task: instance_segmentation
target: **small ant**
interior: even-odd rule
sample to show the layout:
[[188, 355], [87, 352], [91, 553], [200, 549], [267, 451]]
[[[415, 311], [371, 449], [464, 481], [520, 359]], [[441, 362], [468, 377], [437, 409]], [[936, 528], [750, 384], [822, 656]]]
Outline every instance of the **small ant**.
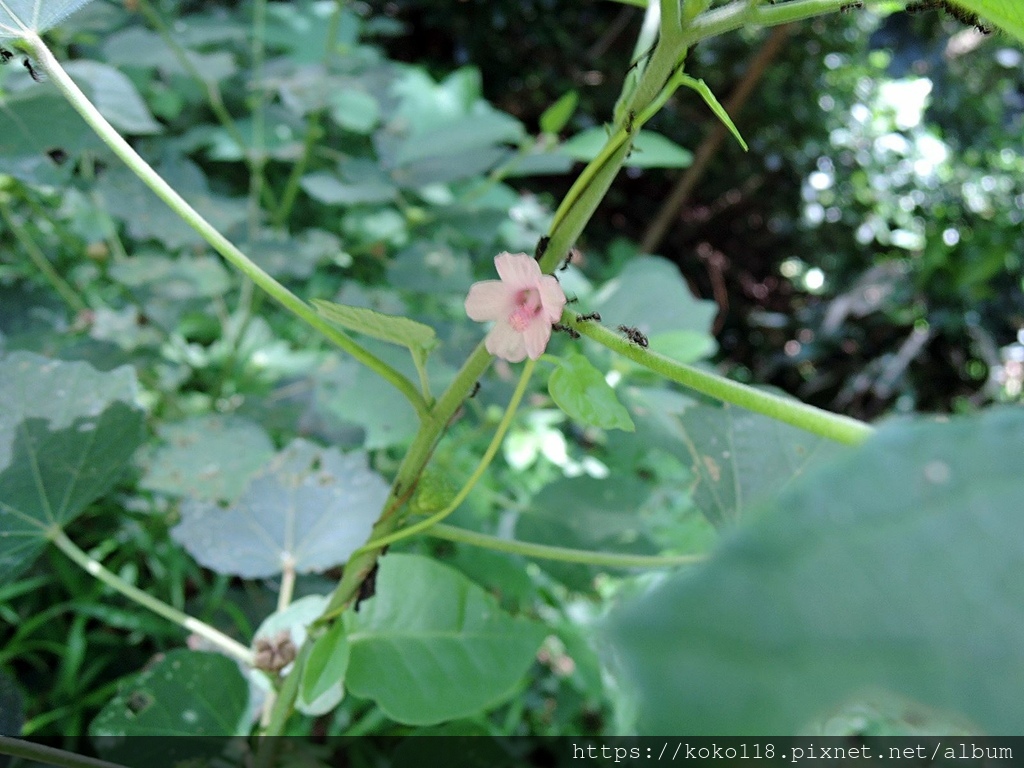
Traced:
[[38, 82], [42, 82], [42, 77], [34, 68], [28, 58], [23, 59], [23, 64], [34, 81]]
[[551, 238], [545, 235], [540, 238], [535, 249], [534, 257], [538, 262], [542, 258], [546, 251]]
[[574, 304], [578, 302], [579, 300], [579, 296], [575, 296], [571, 298], [566, 300], [566, 304]]
[[648, 348], [648, 338], [642, 333], [634, 327], [623, 325], [619, 325], [618, 330], [624, 334], [630, 341], [644, 348]]
[[839, 10], [844, 13], [850, 12], [850, 11], [858, 9], [863, 8], [864, 4], [861, 0], [855, 0], [852, 2], [848, 2], [841, 6]]
[[480, 382], [476, 381], [468, 398], [474, 398], [480, 390], [481, 386]]
[[566, 271], [573, 260], [578, 254], [578, 252], [575, 248], [571, 248], [569, 252], [560, 266], [558, 271]]
[[579, 339], [580, 335], [578, 331], [568, 326], [564, 325], [560, 323], [555, 323], [552, 327], [554, 331], [559, 331], [567, 333], [572, 339]]
[[634, 110], [629, 110], [627, 114], [627, 120], [624, 129], [627, 134], [632, 134], [636, 115]]
[[576, 322], [580, 323], [588, 321], [595, 321], [600, 322], [602, 318], [600, 314], [596, 312], [592, 312], [585, 314], [578, 314], [576, 317]]
[[0, 64], [6, 64], [13, 58], [14, 54], [6, 48], [0, 47]]

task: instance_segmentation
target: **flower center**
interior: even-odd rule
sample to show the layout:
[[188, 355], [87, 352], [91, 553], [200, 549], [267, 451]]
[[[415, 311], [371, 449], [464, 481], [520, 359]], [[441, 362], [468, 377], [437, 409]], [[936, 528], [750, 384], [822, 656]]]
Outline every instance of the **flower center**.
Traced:
[[527, 288], [517, 293], [514, 300], [515, 308], [509, 316], [508, 324], [517, 332], [524, 332], [534, 319], [540, 312], [542, 308], [539, 291], [534, 288]]

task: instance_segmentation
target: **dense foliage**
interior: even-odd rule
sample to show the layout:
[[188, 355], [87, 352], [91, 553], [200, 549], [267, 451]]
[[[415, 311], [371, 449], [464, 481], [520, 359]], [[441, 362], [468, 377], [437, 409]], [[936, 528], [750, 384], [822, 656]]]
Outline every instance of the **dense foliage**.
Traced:
[[[1021, 411], [989, 405], [1021, 399], [1024, 181], [1024, 63], [1013, 8], [992, 0], [968, 4], [1008, 30], [989, 38], [937, 13], [908, 18], [895, 3], [798, 22], [785, 7], [833, 2], [736, 3], [793, 23], [784, 34], [749, 28], [693, 46], [677, 96], [644, 112], [619, 90], [658, 64], [643, 8], [608, 4], [395, 2], [384, 9], [330, 2], [195, 3], [90, 3], [46, 36], [69, 74], [147, 162], [258, 268], [254, 270], [147, 188], [144, 174], [83, 121], [41, 48], [9, 25], [20, 7], [70, 10], [76, 3], [15, 2], [0, 12], [0, 42], [12, 57], [0, 71], [0, 706], [0, 731], [87, 751], [112, 744], [97, 737], [155, 733], [482, 734], [1010, 732], [1020, 720], [1021, 558]], [[472, 282], [494, 278], [495, 253], [535, 253], [572, 302], [539, 362], [491, 361], [463, 304]], [[666, 232], [653, 232], [654, 217], [721, 117], [722, 144]], [[698, 76], [723, 103], [769, 44], [756, 87], [732, 126]], [[775, 386], [811, 404], [864, 419], [899, 414], [878, 431], [773, 394]], [[968, 412], [947, 425], [911, 413]], [[215, 696], [195, 697], [196, 688], [216, 679]]]

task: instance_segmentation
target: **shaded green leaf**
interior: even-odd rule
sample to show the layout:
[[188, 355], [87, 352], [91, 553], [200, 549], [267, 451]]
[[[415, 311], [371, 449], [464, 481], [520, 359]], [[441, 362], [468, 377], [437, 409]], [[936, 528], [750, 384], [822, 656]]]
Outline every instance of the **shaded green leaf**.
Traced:
[[377, 99], [371, 94], [361, 91], [348, 89], [334, 93], [330, 98], [331, 104], [331, 116], [335, 123], [341, 127], [359, 134], [369, 134], [377, 124], [380, 118], [380, 109]]
[[346, 685], [353, 694], [375, 700], [388, 716], [402, 723], [425, 725], [467, 716], [498, 703], [510, 694], [529, 667], [544, 635], [543, 626], [502, 613], [493, 597], [453, 569], [421, 556], [390, 554], [381, 559], [374, 597], [362, 602], [358, 611], [345, 614], [351, 654]]
[[60, 21], [86, 4], [90, 0], [5, 0], [0, 5], [0, 40], [21, 38], [27, 33], [40, 33], [52, 27]]
[[86, 363], [53, 361], [31, 353], [15, 352], [0, 360], [0, 401], [4, 406], [0, 413], [0, 581], [10, 581], [36, 558], [53, 532], [60, 530], [77, 517], [87, 505], [112, 487], [141, 441], [142, 414], [136, 403], [136, 383], [134, 371], [126, 366], [110, 372], [99, 372]]
[[343, 454], [333, 449], [323, 449], [298, 438], [282, 451], [261, 474], [252, 479], [239, 500], [225, 510], [210, 502], [188, 501], [181, 508], [182, 521], [172, 531], [172, 535], [199, 563], [218, 572], [250, 578], [268, 577], [280, 573], [286, 563], [292, 564], [297, 572], [322, 571], [345, 562], [350, 554], [367, 540], [373, 523], [381, 511], [389, 489], [383, 479], [368, 468], [366, 453]]
[[355, 331], [384, 341], [413, 349], [429, 350], [435, 346], [437, 342], [433, 328], [404, 317], [387, 315], [368, 308], [343, 305], [313, 298], [312, 302], [320, 315], [348, 330]]
[[648, 734], [773, 734], [798, 732], [823, 712], [856, 696], [882, 689], [942, 711], [959, 711], [989, 734], [1014, 733], [1024, 716], [1018, 681], [1024, 677], [1024, 609], [1019, 598], [1024, 592], [1024, 453], [1020, 449], [1024, 411], [999, 410], [946, 423], [901, 423], [885, 427], [862, 447], [799, 479], [766, 506], [762, 517], [733, 534], [706, 565], [669, 581], [615, 611], [607, 629], [621, 674], [637, 694], [639, 731]]
[[845, 449], [842, 445], [773, 419], [729, 404], [719, 406], [702, 405], [686, 408], [681, 420], [696, 482], [692, 492], [693, 500], [710, 522], [717, 526], [736, 522], [749, 511], [754, 503], [779, 492], [817, 463], [835, 458]]
[[249, 480], [275, 453], [269, 435], [258, 425], [240, 417], [209, 414], [192, 418], [183, 422], [162, 424], [158, 428], [158, 435], [163, 444], [151, 450], [140, 460], [145, 470], [139, 486], [143, 489], [207, 500], [234, 500], [243, 492]]
[[550, 134], [556, 134], [562, 130], [571, 118], [576, 109], [579, 99], [579, 93], [575, 90], [570, 90], [562, 96], [553, 104], [543, 111], [539, 118], [539, 124], [542, 132]]
[[613, 389], [606, 382], [603, 374], [590, 363], [582, 354], [572, 354], [560, 361], [558, 366], [550, 376], [548, 386], [550, 395], [558, 406], [571, 417], [583, 423], [605, 429], [619, 429], [632, 432], [635, 428], [627, 410], [618, 400]]
[[[171, 651], [125, 686], [101, 711], [90, 725], [90, 733], [108, 756], [124, 750], [127, 754], [141, 745], [130, 737], [141, 736], [238, 736], [247, 731], [249, 687], [236, 662], [220, 654], [179, 649]], [[159, 748], [168, 749], [165, 739]]]
[[[633, 136], [633, 150], [624, 164], [628, 167], [649, 168], [680, 168], [689, 166], [693, 159], [692, 153], [663, 136], [650, 131], [641, 130]], [[597, 156], [608, 140], [608, 134], [603, 127], [594, 127], [577, 134], [562, 144], [560, 149], [565, 154], [581, 162], [589, 162]]]
[[108, 64], [94, 61], [77, 60], [66, 63], [65, 68], [85, 91], [99, 111], [121, 132], [138, 135], [151, 135], [162, 132], [162, 126], [154, 119], [142, 97], [130, 79], [118, 70]]

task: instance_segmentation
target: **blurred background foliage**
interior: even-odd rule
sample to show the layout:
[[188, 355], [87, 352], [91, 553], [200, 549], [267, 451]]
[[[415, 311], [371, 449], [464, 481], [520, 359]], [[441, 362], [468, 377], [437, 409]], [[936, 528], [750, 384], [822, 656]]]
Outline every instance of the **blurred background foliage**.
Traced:
[[[676, 336], [676, 355], [864, 419], [911, 411], [961, 411], [1020, 397], [1024, 361], [1021, 218], [1024, 214], [1024, 58], [1008, 40], [979, 34], [941, 16], [853, 12], [774, 31], [733, 34], [697, 45], [687, 67], [726, 103], [746, 83], [750, 93], [733, 116], [751, 151], [722, 140], [683, 201], [664, 208], [688, 170], [631, 168], [619, 179], [589, 227], [563, 285], [587, 307]], [[268, 271], [298, 293], [414, 317], [435, 327], [443, 342], [429, 371], [439, 387], [481, 337], [461, 309], [466, 288], [500, 250], [531, 252], [579, 164], [540, 128], [543, 112], [570, 90], [580, 97], [560, 139], [606, 121], [631, 56], [643, 9], [614, 3], [552, 0], [398, 0], [377, 4], [269, 3], [264, 44], [254, 46], [250, 3], [93, 2], [52, 39], [76, 78], [105, 98], [105, 113], [186, 197]], [[198, 451], [234, 481], [256, 467], [220, 467], [224, 445], [195, 447], [213, 431], [267, 454], [297, 435], [372, 454], [375, 471], [390, 476], [416, 423], [403, 399], [253, 293], [102, 148], [60, 98], [16, 66], [0, 72], [0, 347], [88, 361], [104, 371], [126, 362], [137, 370], [150, 420], [151, 441], [117, 491], [91, 507], [74, 531], [80, 544], [125, 578], [241, 637], [249, 637], [276, 600], [274, 580], [241, 581], [201, 569], [167, 537], [182, 497], [199, 492], [190, 469]], [[592, 349], [594, 364], [612, 372], [638, 431], [611, 435], [570, 422], [539, 387], [481, 488], [454, 518], [465, 527], [569, 546], [647, 553], [703, 551], [721, 522], [684, 488], [692, 466], [678, 436], [688, 396]], [[80, 748], [87, 724], [125, 676], [183, 640], [178, 630], [120, 602], [54, 552], [3, 591], [0, 668], [26, 694], [24, 733]], [[560, 734], [614, 731], [613, 696], [589, 641], [587, 624], [610, 593], [640, 589], [594, 569], [543, 563], [428, 539], [399, 547], [439, 556], [488, 589], [510, 610], [544, 619], [551, 632], [525, 685], [497, 710], [458, 725], [462, 732]], [[515, 383], [507, 366], [497, 364], [443, 443], [413, 505], [434, 510], [475, 464]], [[649, 127], [697, 154], [717, 125], [702, 101], [679, 94]], [[394, 728], [372, 703], [349, 696], [336, 712], [306, 725], [312, 732], [356, 735]], [[831, 727], [889, 731], [906, 713], [887, 706]], [[300, 578], [298, 595], [325, 591], [324, 576]], [[332, 34], [339, 52], [325, 66], [321, 51]], [[569, 525], [563, 511], [587, 509]]]

